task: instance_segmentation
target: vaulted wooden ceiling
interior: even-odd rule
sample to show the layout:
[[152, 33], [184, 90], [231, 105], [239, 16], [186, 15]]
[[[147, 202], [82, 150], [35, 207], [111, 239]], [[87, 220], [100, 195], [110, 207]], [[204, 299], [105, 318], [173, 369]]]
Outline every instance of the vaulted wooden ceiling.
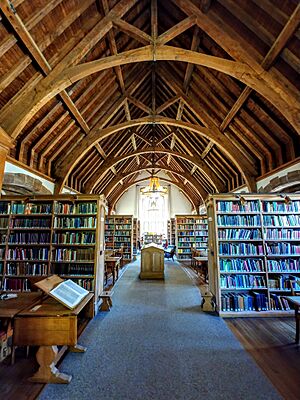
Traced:
[[299, 156], [300, 108], [299, 94], [300, 80], [300, 4], [297, 0], [12, 0], [0, 0], [1, 8], [0, 35], [0, 125], [14, 141], [10, 156], [32, 168], [55, 179], [57, 193], [65, 184], [82, 193], [105, 193], [111, 205], [135, 182], [140, 182], [140, 173], [164, 171], [178, 188], [183, 190], [194, 205], [199, 205], [208, 193], [228, 191], [246, 183], [251, 191], [255, 191], [255, 180], [260, 176]]

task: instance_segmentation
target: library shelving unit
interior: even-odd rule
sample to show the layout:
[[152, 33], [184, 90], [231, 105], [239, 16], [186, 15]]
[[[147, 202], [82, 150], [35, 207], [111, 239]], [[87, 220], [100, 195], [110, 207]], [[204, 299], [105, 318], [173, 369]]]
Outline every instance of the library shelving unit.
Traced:
[[208, 234], [207, 219], [207, 215], [175, 215], [176, 223], [176, 242], [177, 256], [178, 260], [186, 261], [190, 261], [192, 257], [192, 248], [203, 252], [203, 254], [207, 254]]
[[114, 250], [116, 251], [123, 247], [123, 262], [130, 262], [133, 257], [133, 215], [111, 215], [106, 218], [105, 227], [105, 250]]
[[210, 289], [216, 298], [217, 310], [222, 317], [247, 316], [268, 316], [287, 315], [291, 313], [289, 305], [283, 295], [291, 295], [290, 286], [290, 281], [300, 278], [300, 195], [248, 194], [233, 195], [229, 194], [211, 195], [207, 202], [209, 233], [209, 281]]
[[64, 278], [73, 280], [81, 286], [95, 294], [95, 303], [103, 289], [104, 261], [104, 222], [107, 205], [103, 196], [85, 195], [67, 195], [47, 196], [37, 195], [32, 197], [16, 196], [2, 196], [0, 200], [0, 224], [1, 290], [18, 291], [30, 291], [33, 283], [55, 273]]
[[174, 245], [176, 244], [176, 223], [175, 218], [171, 218], [170, 221], [170, 239], [169, 244]]
[[148, 232], [144, 234], [144, 245], [151, 244], [149, 243], [154, 243], [158, 245], [161, 245], [162, 243], [162, 239], [163, 235], [162, 234], [150, 233], [152, 232]]
[[140, 240], [140, 222], [137, 218], [133, 218], [133, 256], [136, 257], [138, 249], [138, 240]]
[[171, 220], [167, 220], [167, 239], [169, 244], [171, 244]]

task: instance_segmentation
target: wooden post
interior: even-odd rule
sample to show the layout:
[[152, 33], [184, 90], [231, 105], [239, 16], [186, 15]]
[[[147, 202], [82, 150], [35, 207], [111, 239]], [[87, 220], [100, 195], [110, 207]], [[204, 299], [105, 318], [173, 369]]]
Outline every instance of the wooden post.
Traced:
[[13, 141], [13, 139], [6, 133], [2, 127], [0, 127], [0, 195], [1, 193], [2, 186], [4, 175], [5, 165], [6, 159], [10, 149], [14, 146]]

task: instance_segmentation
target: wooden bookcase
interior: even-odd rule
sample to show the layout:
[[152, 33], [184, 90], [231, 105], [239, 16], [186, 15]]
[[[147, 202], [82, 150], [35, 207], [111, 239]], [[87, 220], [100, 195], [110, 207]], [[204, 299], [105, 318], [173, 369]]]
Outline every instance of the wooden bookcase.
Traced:
[[149, 243], [154, 243], [160, 245], [162, 244], [162, 239], [163, 235], [161, 234], [157, 234], [148, 232], [144, 234], [144, 245], [151, 244]]
[[210, 289], [216, 297], [217, 310], [221, 316], [260, 316], [287, 315], [291, 312], [288, 303], [282, 296], [291, 294], [290, 287], [290, 281], [300, 277], [300, 196], [294, 195], [243, 194], [239, 195], [224, 194], [210, 196], [207, 202], [207, 206], [209, 226], [209, 281]]
[[137, 218], [133, 218], [133, 255], [134, 257], [137, 255], [138, 247], [138, 242], [140, 239], [140, 222]]
[[105, 227], [105, 250], [119, 250], [122, 246], [123, 250], [123, 261], [128, 262], [132, 261], [133, 255], [133, 215], [111, 215], [106, 218]]
[[103, 288], [104, 262], [104, 222], [107, 205], [103, 196], [85, 195], [58, 195], [56, 196], [35, 196], [31, 197], [17, 196], [2, 196], [0, 200], [0, 253], [1, 289], [13, 291], [30, 291], [34, 282], [50, 275], [55, 274], [67, 279], [71, 279], [94, 294], [96, 303]]
[[175, 215], [176, 223], [176, 246], [177, 256], [178, 260], [186, 261], [190, 261], [192, 257], [192, 248], [200, 251], [207, 255], [208, 234], [207, 219], [207, 215]]
[[175, 218], [171, 218], [167, 223], [167, 234], [168, 244], [171, 245], [175, 245], [176, 241], [176, 223]]

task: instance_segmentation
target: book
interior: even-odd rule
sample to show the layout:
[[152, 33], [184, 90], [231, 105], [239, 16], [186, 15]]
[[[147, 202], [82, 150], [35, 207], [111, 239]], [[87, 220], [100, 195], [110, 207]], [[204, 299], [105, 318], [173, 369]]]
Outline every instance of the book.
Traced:
[[89, 293], [89, 291], [80, 286], [71, 280], [72, 279], [64, 280], [56, 275], [53, 275], [45, 279], [34, 284], [38, 287], [64, 305], [70, 309], [74, 309]]

